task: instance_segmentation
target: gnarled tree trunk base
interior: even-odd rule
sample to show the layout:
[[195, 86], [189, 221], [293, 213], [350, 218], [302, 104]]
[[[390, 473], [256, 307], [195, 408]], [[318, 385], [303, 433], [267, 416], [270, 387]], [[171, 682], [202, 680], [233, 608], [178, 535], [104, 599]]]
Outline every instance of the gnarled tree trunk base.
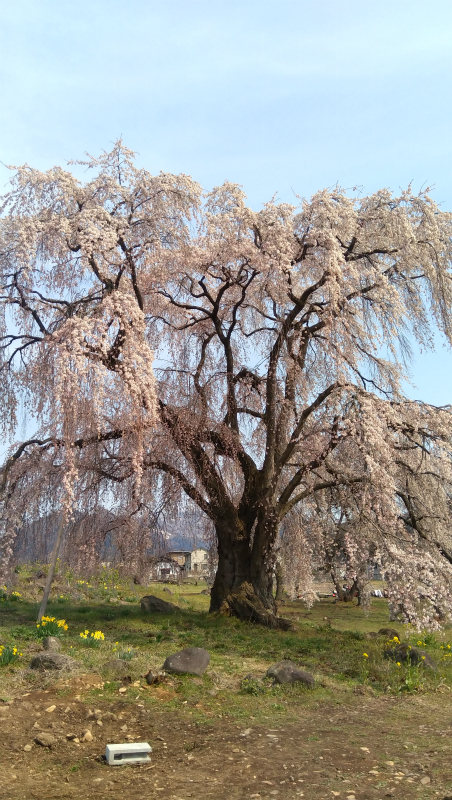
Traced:
[[284, 618], [277, 617], [271, 610], [265, 607], [264, 603], [260, 600], [251, 584], [247, 582], [243, 582], [239, 587], [228, 595], [220, 606], [220, 614], [231, 616], [235, 616], [242, 620], [259, 624], [273, 629], [288, 630], [292, 630], [294, 627], [291, 621]]

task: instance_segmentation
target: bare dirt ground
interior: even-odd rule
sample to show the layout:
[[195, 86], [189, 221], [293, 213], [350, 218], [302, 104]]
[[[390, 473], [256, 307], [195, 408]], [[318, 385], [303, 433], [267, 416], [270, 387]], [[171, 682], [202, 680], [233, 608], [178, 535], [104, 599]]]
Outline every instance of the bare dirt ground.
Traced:
[[[452, 698], [447, 694], [395, 698], [356, 695], [320, 702], [308, 700], [297, 721], [286, 724], [280, 720], [256, 724], [252, 718], [239, 722], [221, 714], [199, 721], [189, 703], [178, 711], [164, 707], [172, 694], [166, 687], [151, 687], [155, 701], [152, 708], [132, 686], [117, 701], [105, 703], [99, 696], [94, 703], [83, 701], [75, 688], [62, 697], [61, 690], [33, 691], [0, 706], [0, 799], [4, 800], [108, 798], [112, 800], [137, 800], [203, 798], [272, 800], [340, 798], [362, 800], [452, 798]], [[153, 749], [150, 765], [109, 767], [102, 758], [107, 742], [148, 741]], [[56, 738], [50, 749], [36, 744], [34, 740], [45, 730]], [[77, 743], [66, 736], [81, 737], [89, 728], [94, 740]]]

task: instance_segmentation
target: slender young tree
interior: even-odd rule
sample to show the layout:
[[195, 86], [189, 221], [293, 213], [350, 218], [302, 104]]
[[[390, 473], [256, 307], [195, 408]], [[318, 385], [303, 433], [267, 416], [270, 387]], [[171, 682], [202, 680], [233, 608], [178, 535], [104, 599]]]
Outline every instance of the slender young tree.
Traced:
[[297, 508], [305, 523], [298, 536], [308, 553], [316, 536], [320, 540], [327, 507], [332, 525], [346, 512], [351, 520], [342, 542], [350, 565], [359, 565], [372, 549], [408, 617], [425, 625], [451, 612], [452, 544], [450, 534], [450, 411], [407, 400], [400, 391], [409, 352], [409, 332], [423, 347], [431, 347], [437, 328], [451, 342], [451, 215], [439, 209], [427, 194], [413, 195], [410, 189], [395, 197], [386, 189], [367, 197], [349, 197], [342, 190], [322, 191], [296, 207], [272, 201], [256, 213], [247, 206], [241, 188], [228, 182], [206, 195], [189, 176], [154, 175], [135, 167], [133, 154], [118, 141], [112, 152], [84, 163], [94, 176], [84, 183], [60, 167], [43, 173], [26, 166], [17, 169], [3, 206], [0, 249], [2, 328], [2, 421], [6, 432], [15, 430], [20, 402], [39, 427], [34, 437], [13, 447], [2, 471], [3, 556], [8, 559], [14, 532], [24, 513], [38, 513], [43, 504], [59, 500], [68, 508], [99, 503], [100, 497], [133, 515], [145, 515], [160, 492], [185, 493], [213, 523], [218, 541], [218, 565], [210, 607], [274, 626], [285, 625], [276, 616], [272, 589], [276, 545], [281, 522]]

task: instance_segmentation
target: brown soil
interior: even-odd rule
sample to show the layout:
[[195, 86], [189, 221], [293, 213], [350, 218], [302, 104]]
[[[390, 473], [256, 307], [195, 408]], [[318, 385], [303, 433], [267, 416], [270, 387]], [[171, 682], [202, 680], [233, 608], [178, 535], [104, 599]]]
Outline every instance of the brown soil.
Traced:
[[[116, 800], [188, 799], [241, 800], [246, 797], [255, 800], [317, 800], [354, 797], [358, 800], [381, 800], [388, 797], [414, 799], [452, 797], [452, 775], [450, 765], [450, 738], [452, 734], [452, 699], [448, 695], [408, 696], [400, 699], [354, 695], [346, 704], [332, 701], [317, 703], [310, 700], [296, 724], [269, 718], [265, 725], [250, 718], [239, 721], [219, 716], [199, 722], [189, 704], [177, 712], [164, 707], [174, 694], [164, 686], [150, 689], [161, 704], [149, 706], [142, 694], [133, 700], [133, 688], [127, 689], [130, 699], [121, 697], [107, 704], [100, 698], [88, 706], [73, 689], [64, 699], [56, 689], [31, 692], [8, 703], [0, 703], [0, 800], [109, 798]], [[150, 765], [108, 767], [102, 758], [107, 742], [148, 741], [153, 749]], [[41, 730], [52, 733], [57, 742], [49, 749], [39, 746], [34, 740]], [[89, 727], [94, 741], [79, 744], [66, 738], [69, 733], [80, 738]], [[88, 711], [101, 710], [101, 726]]]

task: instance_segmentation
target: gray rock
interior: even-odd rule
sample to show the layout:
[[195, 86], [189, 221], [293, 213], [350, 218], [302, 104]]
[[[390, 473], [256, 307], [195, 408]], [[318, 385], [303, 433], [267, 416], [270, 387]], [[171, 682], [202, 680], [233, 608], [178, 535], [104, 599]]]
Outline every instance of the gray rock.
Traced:
[[182, 650], [168, 657], [163, 664], [163, 669], [167, 672], [175, 674], [189, 674], [201, 677], [207, 668], [210, 662], [210, 655], [204, 648], [190, 647]]
[[208, 588], [201, 590], [200, 594], [203, 595], [209, 595], [210, 597], [211, 592], [212, 591]]
[[436, 671], [437, 669], [437, 665], [433, 658], [427, 653], [423, 649], [403, 643], [387, 648], [384, 652], [385, 657], [397, 662], [404, 663], [409, 663], [415, 666], [419, 665]]
[[35, 742], [43, 747], [50, 747], [56, 743], [56, 737], [49, 733], [41, 733], [35, 738]]
[[173, 595], [173, 593], [168, 587], [164, 587], [161, 591], [170, 595]]
[[315, 686], [315, 678], [309, 673], [300, 669], [290, 660], [284, 660], [273, 665], [268, 669], [266, 674], [268, 678], [272, 678], [276, 684], [291, 684], [296, 682], [300, 682], [311, 686]]
[[152, 595], [148, 595], [141, 598], [140, 604], [142, 611], [149, 613], [157, 612], [162, 613], [170, 613], [178, 609], [174, 604], [161, 599]]
[[395, 637], [400, 638], [399, 634], [396, 630], [389, 628], [381, 628], [378, 632], [379, 636], [384, 636], [389, 639], [393, 639]]
[[42, 643], [44, 650], [53, 652], [57, 652], [61, 650], [62, 646], [59, 638], [52, 636], [48, 636], [43, 638]]
[[50, 670], [74, 670], [79, 665], [73, 657], [50, 651], [45, 651], [37, 654], [32, 660], [29, 669]]

